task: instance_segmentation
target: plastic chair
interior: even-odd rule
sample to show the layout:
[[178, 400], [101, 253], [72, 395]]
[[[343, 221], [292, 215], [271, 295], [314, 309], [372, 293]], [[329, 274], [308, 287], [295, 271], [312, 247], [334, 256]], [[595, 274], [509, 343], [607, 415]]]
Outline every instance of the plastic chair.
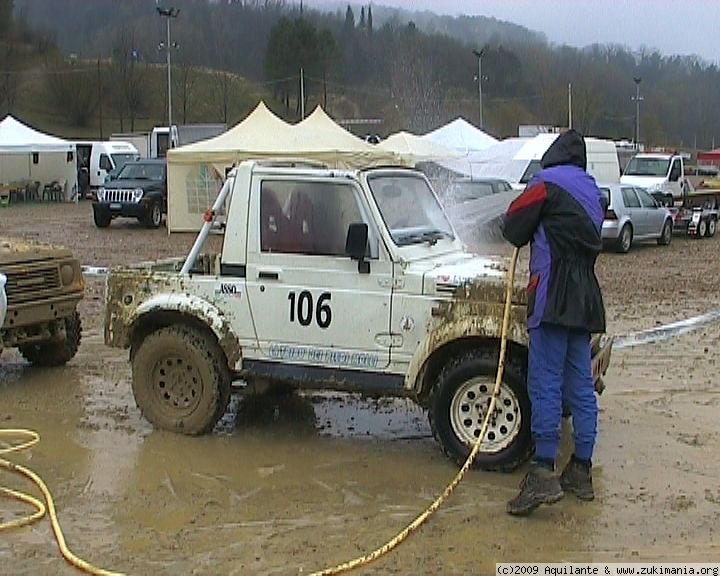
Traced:
[[40, 201], [40, 192], [39, 192], [41, 182], [37, 181], [27, 183], [26, 192], [26, 201]]

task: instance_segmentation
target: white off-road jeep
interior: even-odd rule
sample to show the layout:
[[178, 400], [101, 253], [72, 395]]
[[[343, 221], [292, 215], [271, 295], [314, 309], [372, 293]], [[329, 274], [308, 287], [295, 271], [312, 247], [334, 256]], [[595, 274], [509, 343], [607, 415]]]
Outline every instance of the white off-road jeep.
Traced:
[[[205, 227], [189, 257], [110, 270], [107, 282], [105, 340], [108, 345], [130, 349], [135, 400], [145, 417], [156, 426], [189, 434], [209, 432], [227, 409], [232, 382], [292, 385], [302, 389], [335, 389], [372, 395], [409, 397], [428, 409], [432, 430], [447, 456], [462, 462], [478, 437], [494, 384], [504, 303], [505, 261], [472, 256], [458, 239], [427, 180], [421, 173], [402, 167], [347, 171], [248, 161], [232, 172], [215, 205], [226, 207], [223, 247], [220, 254], [199, 253], [209, 225]], [[529, 401], [526, 391], [526, 291], [516, 287], [511, 314], [508, 358], [502, 391], [476, 466], [487, 469], [511, 469], [526, 459], [531, 450]], [[611, 348], [596, 346], [593, 367], [596, 380], [607, 370]]]

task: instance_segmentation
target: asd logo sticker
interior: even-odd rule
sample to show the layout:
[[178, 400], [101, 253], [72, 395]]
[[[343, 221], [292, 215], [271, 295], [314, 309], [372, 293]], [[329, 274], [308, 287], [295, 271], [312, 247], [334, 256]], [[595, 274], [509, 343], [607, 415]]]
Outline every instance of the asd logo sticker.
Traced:
[[238, 298], [241, 297], [241, 288], [239, 285], [231, 283], [222, 283], [214, 289], [216, 295], [230, 296]]

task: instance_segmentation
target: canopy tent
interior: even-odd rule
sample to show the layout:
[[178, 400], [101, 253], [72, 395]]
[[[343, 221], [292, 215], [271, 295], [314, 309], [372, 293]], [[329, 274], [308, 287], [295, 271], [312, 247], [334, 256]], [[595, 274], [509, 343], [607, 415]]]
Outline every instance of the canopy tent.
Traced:
[[77, 175], [75, 157], [76, 150], [74, 143], [37, 131], [8, 115], [0, 123], [0, 185], [8, 185], [19, 182], [40, 181], [41, 187], [54, 181], [65, 183], [64, 190], [66, 201], [77, 197]]
[[405, 131], [402, 131], [397, 133], [393, 134], [376, 146], [376, 148], [384, 150], [390, 153], [394, 153], [404, 164], [415, 165], [422, 162], [436, 161], [444, 159], [448, 159], [459, 158], [463, 154], [459, 151], [451, 149], [427, 139]]
[[214, 201], [230, 168], [243, 160], [252, 159], [290, 159], [318, 161], [335, 168], [354, 168], [397, 161], [394, 154], [379, 150], [348, 132], [338, 125], [319, 107], [303, 121], [295, 125], [288, 124], [270, 111], [262, 102], [241, 122], [226, 132], [216, 137], [168, 151], [168, 231], [198, 231], [202, 224], [201, 215]]
[[498, 143], [498, 140], [485, 132], [479, 129], [461, 117], [421, 137], [430, 141], [450, 149], [458, 151], [465, 154], [486, 149]]

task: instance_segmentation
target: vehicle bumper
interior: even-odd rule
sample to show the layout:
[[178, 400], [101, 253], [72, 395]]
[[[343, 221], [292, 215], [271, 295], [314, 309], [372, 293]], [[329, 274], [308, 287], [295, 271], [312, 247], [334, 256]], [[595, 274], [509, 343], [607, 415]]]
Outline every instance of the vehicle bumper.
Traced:
[[602, 225], [601, 237], [603, 241], [608, 242], [617, 240], [620, 232], [619, 221], [604, 221]]
[[0, 340], [3, 346], [12, 347], [40, 339], [45, 339], [50, 335], [57, 333], [59, 323], [72, 315], [83, 296], [83, 292], [78, 292], [44, 300], [40, 303], [36, 301], [25, 302], [8, 306], [7, 313], [0, 335]]
[[148, 208], [148, 202], [144, 200], [138, 203], [117, 202], [119, 203], [97, 202], [93, 202], [93, 210], [98, 214], [108, 215], [112, 217], [121, 217], [142, 218], [146, 216]]

